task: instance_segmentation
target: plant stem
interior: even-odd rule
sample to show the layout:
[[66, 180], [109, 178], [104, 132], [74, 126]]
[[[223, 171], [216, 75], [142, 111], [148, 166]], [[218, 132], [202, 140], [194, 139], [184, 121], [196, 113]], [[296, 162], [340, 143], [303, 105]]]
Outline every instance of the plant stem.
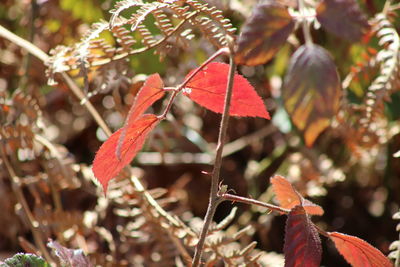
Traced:
[[11, 32], [7, 30], [7, 29], [0, 25], [0, 36], [1, 36], [15, 44], [23, 48], [36, 57], [42, 61], [45, 62], [49, 59], [48, 55], [36, 46], [28, 41], [27, 41]]
[[234, 202], [238, 202], [247, 204], [251, 205], [255, 205], [263, 207], [268, 209], [272, 211], [276, 211], [276, 212], [288, 214], [291, 211], [288, 209], [286, 209], [272, 204], [266, 203], [253, 199], [239, 196], [230, 194], [228, 193], [224, 193], [219, 196], [224, 200], [228, 200]]
[[305, 39], [306, 45], [311, 45], [313, 44], [312, 37], [310, 31], [309, 24], [306, 18], [305, 5], [304, 0], [298, 0], [299, 10], [303, 21], [302, 22], [302, 26], [303, 34]]
[[[45, 63], [50, 57], [43, 51], [40, 48], [9, 31], [7, 29], [0, 25], [0, 36], [5, 38], [24, 49]], [[103, 130], [109, 137], [112, 133], [106, 124], [92, 104], [88, 101], [84, 101], [83, 105], [87, 108], [89, 112], [93, 117], [94, 119]], [[81, 102], [84, 98], [85, 100], [85, 95], [72, 79], [65, 72], [61, 73], [64, 80], [70, 88], [71, 90], [78, 98]]]
[[225, 142], [226, 133], [229, 120], [229, 112], [231, 100], [233, 89], [234, 77], [236, 69], [236, 65], [233, 58], [233, 53], [231, 50], [229, 56], [230, 60], [229, 73], [224, 105], [224, 109], [222, 117], [220, 126], [218, 142], [213, 172], [212, 171], [210, 194], [208, 208], [204, 219], [204, 223], [201, 231], [198, 243], [196, 247], [194, 256], [192, 264], [192, 267], [199, 267], [205, 241], [208, 231], [210, 225], [214, 216], [217, 207], [220, 202], [218, 195], [218, 189], [220, 177], [220, 171], [222, 163], [222, 159], [223, 149]]

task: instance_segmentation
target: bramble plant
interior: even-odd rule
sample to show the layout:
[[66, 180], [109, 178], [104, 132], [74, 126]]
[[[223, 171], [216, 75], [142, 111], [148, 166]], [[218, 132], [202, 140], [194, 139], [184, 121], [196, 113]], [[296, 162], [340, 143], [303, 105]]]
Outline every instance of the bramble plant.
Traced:
[[[47, 133], [39, 100], [17, 90], [11, 95], [1, 90], [1, 117], [4, 127], [0, 130], [2, 164], [7, 172], [21, 214], [32, 235], [34, 244], [21, 237], [20, 244], [28, 254], [17, 254], [0, 265], [25, 264], [75, 266], [155, 266], [161, 262], [168, 266], [215, 266], [221, 263], [227, 266], [320, 266], [322, 261], [322, 247], [320, 235], [327, 238], [350, 265], [356, 267], [393, 267], [392, 258], [399, 267], [400, 241], [393, 241], [389, 259], [380, 250], [358, 237], [323, 229], [329, 226], [312, 222], [312, 217], [324, 215], [324, 208], [303, 197], [314, 189], [325, 190], [323, 186], [344, 180], [344, 170], [348, 170], [369, 151], [377, 151], [400, 131], [395, 127], [389, 128], [390, 120], [385, 114], [385, 105], [391, 97], [395, 98], [399, 85], [400, 40], [393, 18], [400, 6], [387, 0], [382, 7], [382, 11], [368, 18], [355, 0], [288, 1], [274, 0], [260, 0], [245, 20], [239, 35], [235, 35], [236, 29], [220, 9], [200, 0], [161, 0], [157, 1], [123, 0], [115, 2], [109, 21], [101, 20], [93, 24], [80, 42], [52, 49], [48, 55], [32, 44], [0, 26], [0, 36], [23, 48], [46, 64], [48, 85], [71, 91], [90, 115], [107, 138], [97, 151], [91, 166], [72, 164]], [[129, 163], [138, 158], [147, 140], [158, 134], [165, 139], [170, 137], [163, 133], [170, 123], [186, 129], [192, 126], [177, 123], [174, 110], [188, 110], [187, 106], [196, 108], [192, 101], [203, 109], [220, 115], [217, 145], [212, 149], [194, 129], [187, 139], [198, 146], [210, 158], [211, 172], [204, 172], [209, 178], [210, 186], [207, 211], [200, 225], [194, 225], [195, 217], [182, 211], [186, 206], [165, 196], [167, 189], [147, 190]], [[224, 158], [269, 135], [264, 130], [228, 143], [230, 117], [249, 117], [261, 125], [272, 119], [275, 133], [281, 139], [268, 157], [257, 163], [257, 172], [261, 175], [270, 161], [280, 158], [292, 160], [288, 155], [298, 151], [307, 160], [300, 164], [298, 177], [274, 175], [270, 178], [271, 190], [255, 191], [260, 200], [233, 194], [228, 177], [224, 177]], [[283, 249], [284, 262], [267, 263], [273, 253], [262, 253], [251, 235], [246, 245], [240, 241], [250, 226], [238, 230], [239, 224], [229, 231], [224, 230], [235, 220], [236, 207], [218, 224], [213, 222], [217, 208], [224, 201], [265, 208], [280, 215], [287, 215]], [[63, 209], [61, 190], [83, 188], [95, 196], [95, 207], [78, 215]], [[161, 65], [148, 51], [152, 51], [162, 59], [174, 58], [185, 67], [178, 67], [167, 75], [161, 71], [144, 76], [137, 74], [132, 79], [132, 65], [140, 70], [140, 57], [147, 56], [151, 65]], [[275, 71], [268, 87], [276, 101], [264, 101], [265, 97], [244, 73], [272, 63]], [[325, 47], [313, 39], [318, 29], [327, 38], [343, 39], [349, 54], [365, 61], [342, 63]], [[99, 96], [110, 96], [111, 108], [125, 118], [121, 128], [112, 133], [104, 117], [108, 111], [102, 111], [94, 104]], [[190, 55], [202, 48], [192, 44], [198, 39], [207, 46], [195, 64], [184, 64], [180, 53]], [[335, 138], [340, 139], [352, 160], [342, 159], [340, 153], [328, 150], [335, 145]], [[106, 243], [109, 252], [93, 254], [94, 235]], [[32, 151], [33, 164], [24, 166], [23, 150]], [[71, 1], [60, 1], [66, 10], [78, 10]], [[167, 204], [176, 205], [181, 211], [179, 215], [168, 209]], [[71, 244], [80, 246], [89, 256], [85, 256], [82, 250], [67, 249]], [[275, 194], [278, 205], [270, 204], [270, 192]], [[282, 120], [297, 130], [284, 130]], [[102, 190], [95, 189], [90, 181], [99, 182]], [[27, 197], [23, 187], [28, 187], [33, 197]], [[326, 161], [326, 154], [339, 159]], [[161, 166], [166, 151], [158, 148], [162, 157]], [[301, 190], [291, 184], [297, 179]], [[108, 220], [112, 220], [113, 230], [107, 227]], [[250, 166], [245, 172], [255, 172]], [[341, 80], [339, 73], [348, 75]], [[46, 203], [50, 197], [54, 204]], [[131, 98], [128, 102], [123, 94]]]

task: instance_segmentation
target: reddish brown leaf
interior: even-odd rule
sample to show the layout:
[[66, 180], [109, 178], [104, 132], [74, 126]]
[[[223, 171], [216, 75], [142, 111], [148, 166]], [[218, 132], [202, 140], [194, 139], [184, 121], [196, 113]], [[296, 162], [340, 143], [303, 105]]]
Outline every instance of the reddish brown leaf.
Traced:
[[92, 169], [95, 176], [103, 186], [104, 192], [107, 191], [108, 182], [118, 174], [122, 168], [128, 165], [143, 145], [149, 132], [156, 126], [159, 120], [154, 114], [144, 114], [131, 125], [127, 127], [127, 131], [121, 147], [121, 160], [118, 159], [115, 152], [116, 148], [122, 129], [119, 130], [112, 134], [102, 145], [98, 151], [94, 160]]
[[306, 145], [311, 146], [320, 133], [330, 124], [330, 119], [335, 115], [338, 110], [341, 93], [341, 86], [339, 76], [335, 65], [331, 57], [325, 49], [317, 45], [304, 45], [297, 49], [290, 61], [289, 68], [285, 78], [282, 92], [285, 106], [293, 122], [300, 130], [304, 131], [304, 136]]
[[288, 37], [293, 30], [294, 26], [294, 21], [286, 7], [272, 0], [266, 0], [268, 1], [263, 1], [254, 7], [252, 15], [247, 21], [239, 37], [237, 49], [235, 56], [235, 60], [237, 64], [252, 65], [252, 66], [265, 63], [271, 59], [285, 42]]
[[365, 15], [361, 11], [358, 4], [356, 0], [324, 0], [320, 2], [317, 8], [317, 18], [323, 27], [330, 32], [338, 36], [339, 37], [347, 39], [351, 41], [359, 41], [368, 28], [369, 27], [367, 19]]
[[354, 267], [389, 267], [393, 266], [389, 259], [383, 255], [380, 251], [365, 241], [357, 237], [352, 236], [336, 232], [329, 232], [328, 234], [335, 244], [336, 247], [342, 256]]
[[321, 207], [308, 200], [303, 198], [300, 194], [292, 185], [292, 184], [283, 177], [278, 175], [276, 175], [270, 179], [273, 189], [279, 202], [281, 207], [288, 209], [292, 209], [294, 207], [298, 205], [302, 205], [305, 210], [306, 210], [308, 214], [315, 215], [323, 215], [324, 211]]
[[320, 238], [314, 224], [312, 223], [305, 210], [302, 206], [295, 206], [290, 212], [286, 223], [285, 234], [284, 254], [285, 256], [285, 267], [301, 267], [305, 266], [310, 267], [316, 267], [320, 266], [321, 256], [322, 251]]
[[139, 91], [136, 96], [133, 104], [130, 110], [124, 126], [120, 135], [115, 153], [120, 160], [121, 156], [121, 147], [127, 131], [127, 128], [131, 126], [137, 119], [140, 116], [156, 101], [162, 97], [163, 97], [164, 93], [163, 86], [164, 88], [163, 82], [157, 73], [148, 77], [146, 81], [142, 87]]
[[[200, 105], [212, 111], [219, 113], [223, 113], [225, 95], [227, 84], [227, 77], [229, 69], [229, 65], [222, 63], [218, 63], [214, 62], [209, 64], [205, 68], [195, 75], [184, 90], [184, 94]], [[232, 95], [230, 111], [230, 116], [238, 116], [261, 117], [266, 119], [270, 119], [270, 117], [261, 98], [257, 94], [255, 90], [245, 78], [239, 74], [235, 74], [234, 79], [233, 91]]]

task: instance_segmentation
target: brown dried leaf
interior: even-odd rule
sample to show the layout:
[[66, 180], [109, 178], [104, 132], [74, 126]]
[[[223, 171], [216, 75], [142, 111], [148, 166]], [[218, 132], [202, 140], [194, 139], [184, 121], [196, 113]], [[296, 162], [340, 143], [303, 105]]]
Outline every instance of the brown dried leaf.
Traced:
[[304, 137], [307, 146], [311, 146], [322, 131], [329, 126], [331, 118], [335, 115], [338, 110], [341, 93], [341, 86], [339, 76], [335, 65], [331, 57], [325, 49], [315, 44], [304, 45], [297, 49], [290, 61], [289, 68], [285, 78], [282, 92], [285, 106], [293, 122], [300, 130], [304, 131]]
[[255, 6], [252, 16], [248, 20], [243, 29], [239, 38], [237, 50], [235, 57], [236, 64], [252, 65], [251, 66], [263, 64], [270, 60], [284, 43], [294, 28], [294, 21], [286, 7], [276, 2], [270, 0], [266, 0]]
[[362, 36], [369, 26], [366, 16], [362, 12], [359, 7], [358, 3], [354, 0], [324, 0], [320, 2], [317, 8], [317, 19], [325, 29], [341, 38], [347, 39], [354, 42], [360, 40]]

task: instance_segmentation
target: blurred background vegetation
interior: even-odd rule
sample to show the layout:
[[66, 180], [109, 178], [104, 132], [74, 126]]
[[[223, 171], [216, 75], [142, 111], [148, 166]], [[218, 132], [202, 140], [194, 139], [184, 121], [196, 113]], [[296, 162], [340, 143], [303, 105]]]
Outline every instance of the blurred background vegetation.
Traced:
[[[386, 133], [370, 144], [359, 146], [350, 141], [339, 125], [333, 125], [320, 136], [312, 148], [306, 147], [300, 133], [292, 124], [282, 104], [280, 88], [291, 54], [304, 39], [299, 30], [268, 64], [255, 67], [240, 66], [239, 70], [254, 86], [263, 99], [272, 117], [272, 121], [250, 118], [230, 118], [227, 146], [221, 174], [224, 182], [240, 196], [249, 196], [267, 202], [273, 201], [273, 195], [269, 185], [269, 177], [277, 173], [288, 178], [300, 192], [324, 208], [325, 214], [312, 220], [328, 231], [338, 231], [362, 238], [388, 255], [390, 243], [399, 238], [392, 215], [399, 210], [400, 196], [400, 155], [396, 154], [400, 149], [400, 94], [398, 89], [385, 104], [379, 130]], [[129, 220], [120, 214], [131, 210], [122, 203], [133, 199], [118, 193], [124, 185], [122, 180], [111, 186], [110, 200], [106, 200], [88, 172], [96, 151], [105, 139], [105, 135], [79, 101], [62, 82], [54, 86], [47, 85], [46, 67], [42, 62], [8, 40], [0, 38], [0, 104], [15, 103], [14, 118], [30, 109], [35, 113], [31, 118], [43, 138], [54, 144], [49, 148], [43, 141], [41, 146], [17, 143], [14, 166], [18, 176], [23, 180], [20, 187], [33, 214], [40, 225], [43, 241], [50, 237], [71, 248], [81, 248], [100, 264], [136, 262], [148, 266], [146, 258], [157, 264], [157, 257], [150, 254], [160, 248], [144, 245], [150, 238], [133, 236], [141, 230], [127, 227]], [[209, 189], [209, 176], [203, 173], [211, 171], [212, 152], [217, 141], [220, 116], [204, 109], [180, 97], [179, 104], [174, 106], [171, 116], [158, 127], [148, 143], [132, 164], [134, 173], [139, 176], [149, 189], [163, 190], [163, 206], [189, 223], [203, 217], [207, 206]], [[110, 19], [110, 10], [117, 1], [103, 0], [76, 1], [72, 0], [14, 0], [2, 0], [0, 4], [0, 25], [31, 42], [47, 53], [58, 45], [74, 45], [93, 23]], [[188, 46], [171, 43], [172, 47], [161, 59], [152, 50], [114, 66], [115, 73], [107, 73], [107, 88], [89, 99], [113, 131], [121, 127], [132, 99], [148, 74], [159, 72], [167, 86], [180, 83], [188, 71], [199, 65], [217, 49], [198, 33]], [[330, 51], [338, 68], [342, 81], [352, 70], [356, 77], [349, 85], [347, 98], [350, 103], [362, 103], [368, 86], [378, 73], [377, 67], [364, 68], [358, 73], [355, 69], [366, 64], [380, 48], [375, 39], [351, 43], [319, 29], [312, 29], [313, 41]], [[21, 251], [36, 252], [38, 245], [27, 221], [2, 160], [0, 174], [0, 260]], [[228, 234], [248, 225], [254, 226], [252, 232], [241, 240], [242, 245], [254, 240], [258, 242], [257, 248], [264, 251], [282, 253], [285, 222], [286, 217], [267, 213], [264, 209], [225, 202], [219, 206], [215, 220], [220, 221], [228, 215], [234, 205], [239, 208], [235, 219], [226, 230]], [[240, 30], [256, 1], [210, 1]], [[323, 266], [347, 266], [331, 243], [324, 239]], [[384, 0], [359, 0], [361, 8], [370, 19], [383, 8]], [[104, 77], [89, 76], [90, 91], [96, 91], [103, 82]], [[3, 109], [0, 114], [2, 126], [10, 124], [9, 114]], [[400, 23], [397, 14], [393, 12], [392, 21], [398, 30]], [[101, 36], [113, 44], [113, 37], [104, 32]], [[127, 236], [135, 238], [140, 241], [126, 242]], [[50, 149], [55, 149], [60, 156], [57, 160]], [[77, 84], [83, 88], [84, 81], [78, 78]], [[159, 103], [154, 112], [158, 112], [163, 103]], [[150, 28], [155, 21], [147, 22]]]

